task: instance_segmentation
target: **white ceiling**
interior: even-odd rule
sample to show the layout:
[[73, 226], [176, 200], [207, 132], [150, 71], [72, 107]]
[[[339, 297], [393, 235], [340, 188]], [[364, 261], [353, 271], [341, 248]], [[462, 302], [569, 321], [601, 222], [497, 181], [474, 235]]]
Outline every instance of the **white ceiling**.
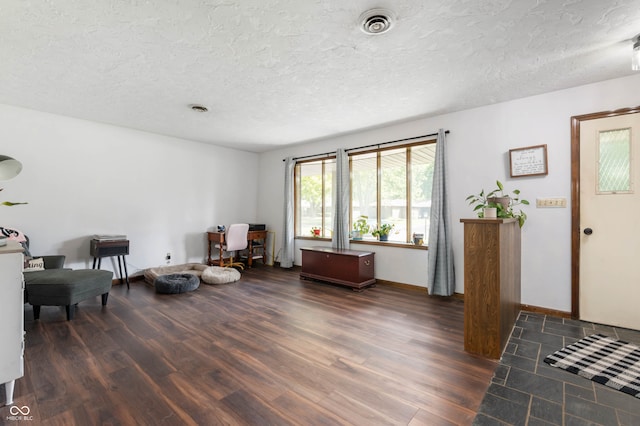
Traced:
[[[420, 117], [425, 117], [629, 75], [631, 39], [640, 32], [640, 0], [213, 0], [1, 0], [0, 5], [0, 103], [29, 108], [256, 152]], [[373, 7], [387, 7], [397, 14], [397, 24], [387, 33], [373, 36], [364, 34], [358, 27], [359, 14]], [[194, 113], [188, 105], [196, 103], [208, 106], [208, 113]]]

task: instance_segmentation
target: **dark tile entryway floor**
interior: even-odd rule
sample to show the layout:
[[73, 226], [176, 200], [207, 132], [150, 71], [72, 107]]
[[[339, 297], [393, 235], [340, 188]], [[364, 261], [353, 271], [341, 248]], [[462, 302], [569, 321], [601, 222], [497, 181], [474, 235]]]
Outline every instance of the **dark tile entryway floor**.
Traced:
[[547, 425], [640, 425], [640, 399], [612, 389], [579, 376], [548, 365], [543, 362], [546, 356], [588, 335], [599, 333], [640, 345], [640, 332], [585, 322], [525, 312], [521, 312], [499, 364], [473, 424], [478, 425], [526, 425], [530, 426]]

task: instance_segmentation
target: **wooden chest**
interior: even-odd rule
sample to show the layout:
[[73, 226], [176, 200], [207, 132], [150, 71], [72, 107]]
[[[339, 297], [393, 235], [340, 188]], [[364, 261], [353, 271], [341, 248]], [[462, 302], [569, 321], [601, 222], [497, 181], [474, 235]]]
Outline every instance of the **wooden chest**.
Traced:
[[350, 250], [341, 250], [323, 247], [313, 247], [309, 248], [301, 248], [302, 252], [302, 271], [300, 275], [303, 278], [310, 278], [347, 286], [357, 289], [359, 289], [376, 283], [374, 276], [374, 257], [375, 253], [371, 252]]

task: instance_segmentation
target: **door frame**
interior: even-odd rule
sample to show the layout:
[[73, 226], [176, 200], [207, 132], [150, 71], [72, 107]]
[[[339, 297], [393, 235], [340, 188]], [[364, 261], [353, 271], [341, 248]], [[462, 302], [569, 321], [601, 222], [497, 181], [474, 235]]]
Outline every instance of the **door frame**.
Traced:
[[631, 114], [640, 113], [640, 106], [625, 108], [609, 111], [604, 111], [575, 116], [571, 116], [571, 199], [572, 203], [571, 220], [571, 244], [572, 248], [571, 277], [571, 315], [572, 319], [580, 319], [580, 313], [579, 299], [580, 291], [580, 243], [581, 239], [580, 222], [580, 125], [582, 121], [612, 117]]

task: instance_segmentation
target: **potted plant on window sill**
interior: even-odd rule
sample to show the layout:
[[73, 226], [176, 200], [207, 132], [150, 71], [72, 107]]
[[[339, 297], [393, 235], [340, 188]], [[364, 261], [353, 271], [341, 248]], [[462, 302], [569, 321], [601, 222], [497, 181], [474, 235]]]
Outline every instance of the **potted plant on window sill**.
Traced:
[[381, 241], [388, 241], [388, 237], [391, 230], [393, 229], [394, 225], [392, 224], [383, 224], [379, 227], [378, 227], [371, 232], [373, 236], [378, 238], [380, 242]]
[[[488, 218], [492, 217], [503, 218], [512, 218], [517, 219], [520, 227], [523, 226], [527, 218], [526, 213], [519, 209], [514, 210], [514, 207], [521, 205], [529, 205], [529, 201], [525, 199], [520, 199], [520, 190], [516, 189], [511, 192], [513, 196], [505, 193], [503, 184], [497, 180], [496, 185], [497, 187], [490, 192], [485, 193], [484, 189], [478, 194], [472, 194], [466, 198], [470, 205], [475, 205], [473, 212], [477, 212], [478, 218]], [[495, 209], [495, 216], [490, 216], [492, 213], [490, 209]]]
[[370, 227], [367, 221], [368, 217], [366, 216], [361, 216], [354, 222], [353, 226], [352, 239], [355, 240], [362, 240], [364, 235], [370, 231]]

